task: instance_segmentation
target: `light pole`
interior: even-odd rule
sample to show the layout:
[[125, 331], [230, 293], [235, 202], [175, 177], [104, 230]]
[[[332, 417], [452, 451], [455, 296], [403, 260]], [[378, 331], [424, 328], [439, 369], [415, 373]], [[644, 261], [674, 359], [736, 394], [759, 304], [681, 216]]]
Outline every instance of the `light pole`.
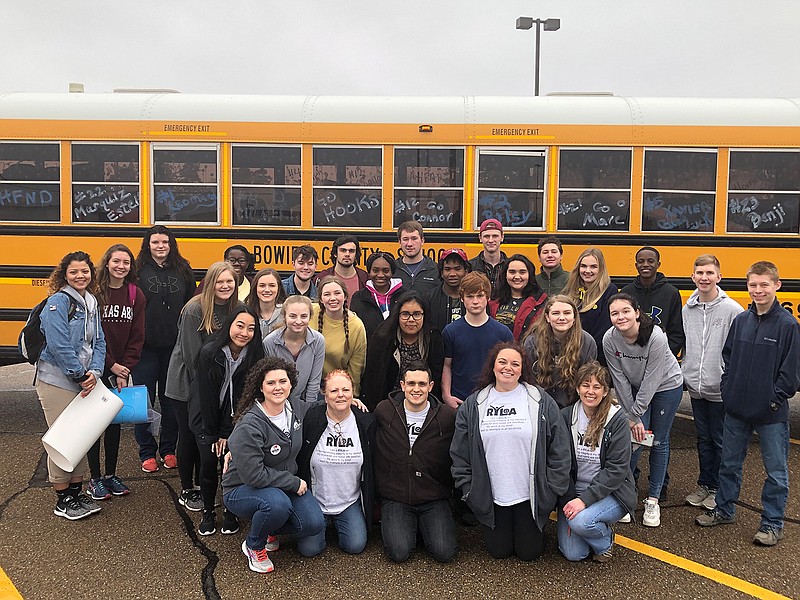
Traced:
[[540, 50], [540, 37], [541, 25], [544, 24], [544, 31], [557, 31], [560, 27], [560, 19], [551, 18], [545, 19], [534, 19], [530, 17], [521, 17], [516, 18], [516, 29], [521, 30], [530, 30], [535, 22], [536, 26], [535, 49], [535, 84], [534, 88], [535, 96], [539, 96], [539, 72]]

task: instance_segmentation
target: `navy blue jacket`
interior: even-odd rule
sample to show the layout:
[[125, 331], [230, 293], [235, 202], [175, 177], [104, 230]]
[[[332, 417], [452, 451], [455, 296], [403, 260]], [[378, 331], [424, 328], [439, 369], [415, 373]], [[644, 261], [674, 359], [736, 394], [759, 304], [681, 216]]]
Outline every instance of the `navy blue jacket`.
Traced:
[[789, 411], [788, 402], [800, 387], [800, 323], [776, 300], [770, 310], [759, 316], [753, 304], [734, 319], [722, 351], [724, 370], [721, 381], [721, 390], [725, 411], [738, 419], [755, 424], [768, 424], [788, 421]]

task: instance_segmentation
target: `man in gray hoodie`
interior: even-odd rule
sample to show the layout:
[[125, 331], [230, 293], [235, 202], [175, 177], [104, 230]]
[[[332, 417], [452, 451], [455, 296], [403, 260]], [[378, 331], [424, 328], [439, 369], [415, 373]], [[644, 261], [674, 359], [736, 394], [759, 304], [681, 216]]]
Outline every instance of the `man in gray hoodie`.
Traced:
[[723, 368], [722, 349], [734, 318], [744, 310], [737, 302], [730, 298], [718, 286], [721, 279], [720, 264], [715, 256], [707, 254], [699, 256], [695, 261], [692, 279], [697, 287], [682, 309], [683, 326], [686, 337], [682, 367], [685, 383], [690, 396], [697, 435], [699, 467], [698, 489], [685, 498], [688, 504], [710, 510], [716, 507], [715, 499], [722, 446], [724, 414], [720, 385]]

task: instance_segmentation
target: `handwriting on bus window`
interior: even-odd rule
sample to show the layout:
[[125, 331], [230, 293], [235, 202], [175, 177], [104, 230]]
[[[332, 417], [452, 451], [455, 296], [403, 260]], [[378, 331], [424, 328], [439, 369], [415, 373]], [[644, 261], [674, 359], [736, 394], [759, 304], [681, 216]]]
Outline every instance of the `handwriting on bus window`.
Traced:
[[286, 191], [278, 188], [257, 189], [251, 188], [234, 188], [234, 225], [272, 225], [297, 226], [301, 224], [301, 210], [299, 193], [295, 190]]
[[406, 186], [423, 187], [450, 187], [452, 178], [452, 168], [437, 166], [430, 166], [428, 167], [407, 167], [406, 172]]
[[645, 216], [652, 229], [668, 231], [672, 230], [687, 231], [708, 231], [713, 230], [714, 214], [713, 200], [691, 202], [684, 199], [672, 202], [663, 196], [649, 196], [644, 199], [644, 210]]
[[379, 166], [345, 166], [345, 185], [362, 186], [373, 186], [377, 187], [381, 186], [382, 178], [382, 168]]
[[754, 196], [742, 198], [729, 198], [729, 210], [730, 214], [735, 215], [739, 214], [744, 216], [748, 219], [753, 230], [757, 230], [762, 225], [770, 225], [776, 228], [780, 227], [784, 224], [786, 217], [786, 211], [779, 201], [770, 207], [765, 208], [761, 207], [758, 199]]
[[57, 195], [47, 189], [9, 189], [4, 186], [0, 191], [0, 207], [25, 207], [38, 208], [52, 206], [56, 204]]
[[620, 231], [627, 229], [629, 216], [629, 194], [625, 192], [601, 193], [575, 192], [568, 192], [562, 191], [559, 198], [558, 209], [558, 225], [560, 229], [572, 230], [595, 229], [602, 229]]
[[534, 210], [530, 210], [528, 206], [515, 206], [511, 199], [506, 193], [497, 193], [495, 194], [486, 194], [480, 197], [478, 201], [479, 205], [479, 221], [491, 218], [499, 220], [504, 226], [513, 227], [523, 227], [536, 226], [536, 223], [531, 222], [531, 218], [534, 214]]
[[321, 165], [315, 164], [313, 167], [313, 185], [335, 185], [338, 183], [337, 170], [337, 165]]
[[402, 220], [413, 220], [432, 227], [452, 227], [455, 214], [450, 200], [440, 193], [433, 197], [424, 197], [406, 196], [402, 198], [397, 198], [395, 202], [395, 215], [403, 215]]
[[138, 189], [133, 187], [129, 188], [121, 186], [95, 186], [74, 191], [72, 204], [73, 218], [74, 222], [93, 221], [99, 216], [111, 222], [119, 221], [129, 215], [138, 215], [138, 209], [140, 202]]
[[[379, 212], [380, 202], [379, 192], [369, 193], [353, 190], [349, 198], [342, 197], [342, 190], [318, 190], [315, 196], [315, 224], [328, 225], [333, 225], [349, 216], [349, 221], [364, 226], [375, 226], [371, 221], [376, 217], [380, 218]], [[370, 223], [363, 223], [365, 216]]]

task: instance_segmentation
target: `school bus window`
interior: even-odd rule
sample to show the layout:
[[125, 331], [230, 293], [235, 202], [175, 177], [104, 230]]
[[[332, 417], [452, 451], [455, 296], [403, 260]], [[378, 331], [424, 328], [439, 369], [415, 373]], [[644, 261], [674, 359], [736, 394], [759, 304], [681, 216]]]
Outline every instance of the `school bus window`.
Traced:
[[484, 220], [489, 218], [498, 219], [505, 227], [544, 228], [544, 197], [546, 165], [546, 153], [543, 148], [531, 151], [507, 151], [483, 149], [478, 151], [478, 186], [475, 225], [476, 230]]
[[153, 146], [153, 213], [155, 222], [173, 222], [215, 224], [219, 224], [218, 186], [217, 182], [218, 164], [217, 148], [194, 148], [190, 149]]
[[72, 161], [72, 223], [138, 223], [140, 211], [139, 162], [139, 144], [95, 144], [73, 143], [71, 147]]
[[330, 227], [350, 227], [379, 228], [381, 224], [383, 150], [378, 147], [314, 147], [313, 152], [313, 226]]
[[409, 220], [415, 220], [421, 222], [425, 228], [461, 228], [463, 222], [464, 148], [395, 148], [393, 227]]
[[232, 150], [232, 181], [233, 225], [284, 226], [301, 226], [301, 150], [299, 146], [261, 146], [233, 145]]
[[36, 143], [1, 142], [0, 147], [0, 221], [60, 222], [60, 152], [58, 142]]
[[727, 232], [746, 232], [797, 233], [800, 229], [800, 151], [732, 150], [730, 156], [727, 225]]
[[709, 232], [714, 230], [717, 150], [665, 150], [646, 148], [644, 164], [644, 186], [642, 218], [642, 231], [662, 231]]
[[628, 149], [561, 149], [559, 159], [558, 229], [566, 231], [575, 230], [597, 230], [628, 231], [630, 227], [630, 207], [632, 164], [632, 151]]

